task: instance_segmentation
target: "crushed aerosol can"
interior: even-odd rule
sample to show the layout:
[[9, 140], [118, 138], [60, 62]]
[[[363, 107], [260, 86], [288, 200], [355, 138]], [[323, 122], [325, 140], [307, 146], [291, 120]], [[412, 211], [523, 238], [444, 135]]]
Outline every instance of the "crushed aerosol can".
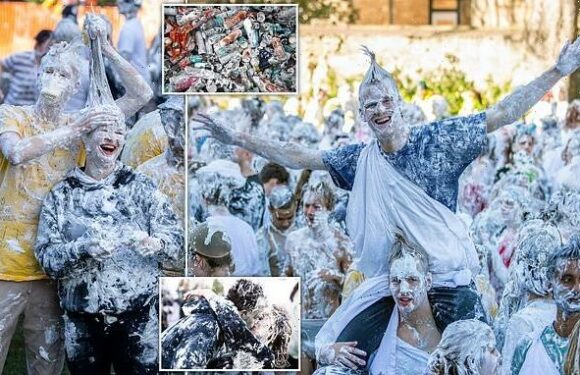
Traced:
[[269, 92], [296, 92], [296, 30], [297, 6], [262, 5], [240, 6], [228, 5], [212, 6], [198, 5], [178, 6], [164, 5], [165, 34], [163, 42], [164, 50], [165, 92]]

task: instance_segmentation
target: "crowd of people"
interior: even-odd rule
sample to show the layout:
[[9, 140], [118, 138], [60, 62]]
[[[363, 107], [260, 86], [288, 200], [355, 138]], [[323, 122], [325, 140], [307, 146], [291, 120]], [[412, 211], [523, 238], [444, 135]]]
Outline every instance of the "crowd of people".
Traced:
[[[282, 102], [244, 99], [241, 108], [226, 111], [207, 107], [199, 97], [190, 97], [190, 148], [185, 151], [184, 100], [179, 97], [152, 99], [151, 74], [146, 71], [141, 27], [136, 17], [139, 1], [118, 2], [126, 21], [117, 50], [112, 46], [110, 24], [102, 16], [88, 15], [82, 32], [70, 7], [53, 31], [43, 30], [36, 35], [34, 50], [2, 59], [1, 68], [12, 75], [8, 89], [1, 92], [0, 127], [0, 369], [4, 364], [18, 321], [22, 319], [29, 373], [60, 374], [65, 360], [71, 373], [154, 373], [158, 372], [158, 276], [300, 276], [303, 335], [302, 372], [322, 374], [580, 374], [580, 115], [580, 100], [571, 100], [563, 117], [554, 112], [533, 124], [524, 116], [554, 85], [580, 67], [580, 40], [565, 45], [554, 66], [483, 112], [451, 118], [441, 110], [427, 123], [422, 103], [403, 103], [394, 78], [377, 63], [373, 52], [364, 49], [371, 62], [358, 91], [358, 122], [345, 131], [345, 113], [338, 107], [318, 127], [284, 111]], [[246, 279], [220, 299], [205, 295], [169, 305], [167, 318], [176, 322], [161, 341], [168, 367], [229, 368], [250, 363], [253, 369], [294, 368], [287, 312], [273, 305], [255, 315], [263, 291]], [[186, 211], [189, 230], [187, 269], [182, 247]], [[188, 202], [185, 207], [185, 158], [189, 159]], [[195, 341], [196, 324], [207, 329]], [[143, 110], [148, 103], [160, 104], [152, 111]]]
[[203, 227], [220, 235], [220, 247], [207, 240], [202, 244], [189, 232], [189, 273], [195, 275], [298, 276], [302, 279], [303, 373], [440, 374], [570, 374], [579, 372], [577, 347], [580, 328], [580, 234], [577, 229], [580, 217], [580, 100], [569, 102], [565, 117], [552, 112], [534, 124], [524, 117], [558, 81], [580, 67], [580, 41], [565, 46], [553, 67], [483, 112], [459, 117], [435, 116], [438, 120], [428, 123], [419, 103], [403, 103], [392, 75], [379, 66], [372, 51], [365, 50], [372, 63], [359, 87], [359, 120], [351, 130], [345, 130], [343, 110], [337, 109], [318, 127], [284, 111], [281, 101], [243, 100], [240, 108], [221, 110], [192, 97], [189, 101], [190, 121], [188, 201], [190, 231]]
[[[116, 49], [111, 42], [111, 25], [105, 17], [92, 13], [86, 14], [82, 28], [77, 24], [74, 8], [68, 7], [53, 31], [43, 30], [37, 36], [34, 51], [14, 55], [2, 60], [2, 67], [12, 75], [0, 111], [0, 198], [2, 205], [0, 216], [0, 371], [4, 368], [11, 342], [20, 323], [24, 338], [27, 372], [33, 374], [62, 374], [65, 360], [70, 374], [102, 374], [111, 372], [129, 374], [154, 374], [158, 372], [158, 276], [184, 275], [185, 126], [183, 97], [163, 98], [157, 109], [143, 116], [154, 95], [143, 63], [134, 59], [133, 43], [120, 43]], [[120, 1], [119, 7], [129, 22], [138, 10], [138, 3]], [[123, 36], [136, 38], [134, 25]]]

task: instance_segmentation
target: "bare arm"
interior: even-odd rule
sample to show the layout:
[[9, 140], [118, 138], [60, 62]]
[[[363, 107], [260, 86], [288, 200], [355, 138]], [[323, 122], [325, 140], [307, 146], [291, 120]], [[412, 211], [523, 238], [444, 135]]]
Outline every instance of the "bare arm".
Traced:
[[204, 129], [210, 131], [213, 137], [223, 143], [239, 146], [276, 163], [292, 169], [302, 169], [325, 170], [326, 168], [322, 160], [322, 152], [318, 150], [312, 150], [291, 142], [282, 142], [260, 138], [243, 132], [238, 132], [223, 124], [218, 123], [215, 119], [206, 114], [198, 113], [193, 119], [194, 122], [202, 125], [194, 130]]
[[574, 72], [580, 65], [580, 37], [575, 42], [571, 44], [567, 42], [560, 53], [557, 64], [529, 83], [519, 88], [495, 105], [486, 111], [487, 123], [487, 131], [492, 132], [505, 125], [512, 123], [520, 118], [533, 106], [562, 78]]
[[83, 115], [69, 126], [61, 126], [54, 130], [41, 135], [23, 138], [15, 132], [8, 131], [0, 135], [0, 149], [5, 158], [13, 165], [18, 165], [37, 158], [52, 151], [58, 147], [67, 145], [72, 141], [95, 128], [102, 125], [114, 122], [115, 118], [107, 113], [99, 111], [91, 111]]

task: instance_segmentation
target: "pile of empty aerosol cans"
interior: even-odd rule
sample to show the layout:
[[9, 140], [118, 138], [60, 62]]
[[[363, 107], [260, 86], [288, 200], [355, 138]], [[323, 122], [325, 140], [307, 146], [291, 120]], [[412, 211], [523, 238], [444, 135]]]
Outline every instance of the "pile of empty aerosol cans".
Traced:
[[165, 23], [164, 46], [164, 92], [200, 92], [204, 93], [229, 92], [250, 92], [289, 93], [296, 92], [297, 6], [164, 6]]

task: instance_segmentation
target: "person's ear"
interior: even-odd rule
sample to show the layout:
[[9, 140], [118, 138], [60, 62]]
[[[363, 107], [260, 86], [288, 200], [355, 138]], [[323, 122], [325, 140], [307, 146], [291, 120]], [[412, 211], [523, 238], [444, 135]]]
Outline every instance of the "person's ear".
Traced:
[[425, 279], [426, 283], [426, 290], [430, 290], [432, 287], [432, 276], [431, 272], [427, 272]]

